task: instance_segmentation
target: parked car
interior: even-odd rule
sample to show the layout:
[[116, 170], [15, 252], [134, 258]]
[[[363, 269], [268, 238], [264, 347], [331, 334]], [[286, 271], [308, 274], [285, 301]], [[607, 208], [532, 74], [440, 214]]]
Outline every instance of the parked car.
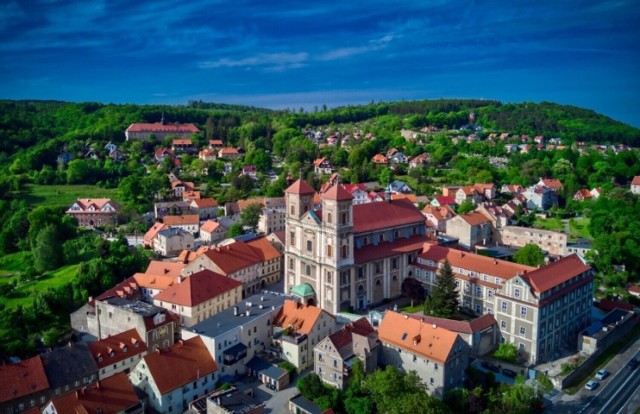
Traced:
[[626, 366], [630, 369], [633, 370], [637, 368], [640, 364], [640, 363], [637, 359], [633, 359], [629, 361]]
[[602, 369], [596, 373], [595, 378], [598, 380], [602, 380], [606, 378], [609, 374], [608, 370]]
[[502, 374], [507, 377], [511, 378], [515, 378], [517, 375], [518, 374], [514, 371], [509, 369], [503, 368], [502, 370]]
[[490, 362], [485, 361], [481, 361], [481, 366], [485, 369], [489, 370], [495, 373], [499, 373], [500, 369], [494, 364]]
[[597, 388], [599, 384], [598, 382], [594, 380], [590, 380], [590, 381], [586, 383], [585, 388], [585, 389], [589, 390], [593, 390]]

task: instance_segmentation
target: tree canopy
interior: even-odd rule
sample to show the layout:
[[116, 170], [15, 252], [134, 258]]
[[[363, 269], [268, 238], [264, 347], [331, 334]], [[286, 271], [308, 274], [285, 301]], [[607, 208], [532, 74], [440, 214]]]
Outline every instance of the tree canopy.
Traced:
[[443, 267], [437, 271], [435, 285], [432, 290], [429, 297], [425, 303], [425, 314], [438, 317], [446, 318], [450, 318], [456, 315], [460, 306], [459, 303], [459, 295], [453, 270], [448, 260], [445, 260]]

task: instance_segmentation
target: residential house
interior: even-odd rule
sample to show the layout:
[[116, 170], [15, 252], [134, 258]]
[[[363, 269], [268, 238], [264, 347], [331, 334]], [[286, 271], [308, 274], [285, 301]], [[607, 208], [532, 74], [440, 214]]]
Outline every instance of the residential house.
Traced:
[[384, 315], [378, 330], [378, 337], [381, 343], [381, 358], [383, 365], [390, 365], [398, 368], [406, 372], [414, 371], [425, 385], [428, 393], [438, 398], [442, 398], [445, 392], [451, 389], [464, 386], [465, 372], [469, 364], [469, 345], [456, 333], [443, 328], [435, 324], [426, 324], [417, 319], [389, 310]]
[[325, 410], [325, 409], [320, 408], [317, 404], [301, 395], [296, 395], [289, 400], [288, 411], [291, 414], [334, 414], [334, 410], [330, 408]]
[[182, 338], [186, 340], [199, 336], [219, 367], [219, 375], [237, 376], [247, 373], [246, 365], [253, 357], [266, 350], [271, 346], [273, 334], [273, 322], [284, 303], [286, 296], [270, 292], [266, 292], [245, 298], [245, 302], [226, 309], [191, 327], [183, 327], [182, 332]]
[[367, 192], [365, 184], [344, 184], [344, 188], [352, 195], [353, 199], [353, 205], [365, 204], [371, 202]]
[[549, 178], [540, 178], [539, 182], [535, 185], [538, 186], [544, 187], [552, 189], [557, 195], [561, 190], [562, 192], [563, 187], [562, 183], [557, 179]]
[[324, 157], [322, 157], [313, 161], [314, 168], [314, 172], [317, 174], [331, 174], [332, 172], [332, 166], [330, 161]]
[[258, 401], [253, 397], [252, 391], [241, 391], [233, 387], [226, 389], [221, 388], [213, 391], [195, 400], [190, 404], [188, 412], [196, 414], [265, 414], [265, 404]]
[[164, 216], [162, 220], [164, 224], [169, 226], [171, 228], [176, 228], [181, 229], [192, 234], [193, 235], [199, 232], [200, 222], [200, 218], [198, 214], [189, 214], [187, 215], [168, 215]]
[[191, 208], [190, 203], [183, 201], [172, 201], [168, 202], [159, 202], [154, 204], [154, 213], [156, 219], [162, 219], [166, 216], [171, 215], [182, 215], [186, 213], [190, 212]]
[[455, 216], [448, 220], [446, 226], [446, 235], [458, 238], [459, 244], [467, 248], [472, 248], [477, 245], [485, 245], [492, 242], [492, 230], [491, 221], [482, 213], [474, 211], [466, 214]]
[[218, 367], [200, 337], [179, 341], [169, 348], [152, 352], [146, 355], [136, 366], [129, 375], [132, 384], [140, 392], [146, 394], [150, 411], [154, 413], [177, 413], [184, 412], [192, 401], [214, 389], [218, 378]]
[[390, 162], [389, 161], [385, 155], [381, 154], [377, 154], [372, 157], [372, 162], [375, 164], [381, 164], [386, 165]]
[[390, 194], [408, 194], [413, 193], [413, 191], [405, 182], [397, 180], [393, 180], [388, 186], [388, 190], [392, 193]]
[[204, 269], [208, 269], [227, 277], [238, 280], [244, 284], [244, 296], [249, 296], [263, 289], [269, 284], [274, 283], [281, 278], [281, 253], [269, 243], [266, 237], [258, 237], [248, 241], [237, 241], [223, 246], [209, 247], [198, 251], [196, 257], [188, 263], [182, 273], [186, 274]]
[[75, 201], [65, 213], [70, 216], [76, 219], [79, 227], [112, 226], [118, 225], [118, 215], [121, 210], [121, 206], [112, 199], [104, 198], [95, 199], [85, 198], [80, 198]]
[[50, 387], [40, 355], [17, 362], [0, 366], [0, 411], [4, 413], [21, 413], [25, 411], [35, 409], [44, 406], [50, 395]]
[[460, 205], [461, 204], [466, 201], [470, 201], [474, 204], [478, 204], [484, 200], [484, 197], [472, 186], [463, 186], [458, 189], [455, 194], [455, 198], [456, 204]]
[[431, 204], [432, 205], [438, 207], [448, 206], [452, 209], [455, 210], [458, 205], [454, 198], [450, 196], [437, 196], [432, 199]]
[[590, 191], [592, 199], [595, 200], [599, 198], [603, 193], [603, 189], [600, 187], [596, 187]]
[[148, 349], [165, 348], [173, 344], [178, 330], [177, 317], [173, 314], [162, 308], [137, 300], [131, 300], [121, 297], [110, 297], [99, 300], [95, 300], [93, 313], [88, 315], [88, 324], [85, 330], [99, 339], [104, 339], [121, 333], [128, 328], [134, 327]]
[[224, 147], [223, 141], [222, 140], [218, 140], [212, 139], [213, 140], [209, 140], [209, 149], [216, 150], [216, 151]]
[[156, 163], [160, 163], [164, 161], [164, 160], [168, 158], [171, 159], [174, 165], [177, 165], [178, 161], [176, 157], [174, 152], [171, 149], [163, 147], [159, 147], [154, 153], [154, 158], [156, 162]]
[[573, 199], [575, 201], [580, 201], [591, 200], [592, 196], [590, 190], [586, 189], [580, 189], [574, 194]]
[[336, 328], [336, 322], [335, 317], [324, 310], [315, 306], [306, 305], [291, 299], [287, 299], [273, 321], [274, 333], [273, 341], [276, 348], [280, 350], [282, 358], [290, 362], [301, 372], [313, 364], [313, 349], [321, 340], [331, 334]]
[[153, 297], [174, 284], [177, 283], [185, 264], [179, 262], [151, 260], [148, 265], [144, 273], [136, 273], [132, 276], [133, 282], [137, 285], [139, 292], [139, 298], [148, 303], [153, 303]]
[[408, 158], [404, 153], [400, 151], [395, 151], [392, 155], [388, 156], [388, 159], [390, 163], [397, 164], [404, 164], [408, 163]]
[[497, 348], [501, 334], [496, 319], [490, 314], [485, 314], [474, 319], [470, 320], [457, 320], [441, 318], [416, 314], [409, 314], [410, 318], [417, 319], [426, 325], [434, 325], [456, 333], [469, 345], [471, 356], [478, 357], [493, 351]]
[[631, 182], [630, 187], [631, 194], [632, 193], [636, 195], [640, 195], [640, 175], [638, 176], [634, 176], [634, 177]]
[[522, 194], [526, 199], [526, 204], [527, 208], [532, 209], [548, 210], [551, 207], [558, 202], [557, 196], [553, 189], [547, 187], [537, 186], [531, 186], [526, 189]]
[[181, 138], [183, 139], [173, 139], [171, 148], [176, 154], [181, 153], [195, 153], [197, 148], [191, 139]]
[[184, 138], [190, 138], [192, 134], [196, 134], [200, 132], [200, 130], [192, 124], [171, 124], [165, 123], [164, 116], [161, 122], [151, 123], [133, 123], [125, 131], [126, 140], [149, 140], [153, 134], [156, 141], [161, 141], [169, 135]]
[[[587, 252], [592, 251], [592, 244], [588, 241], [583, 239], [578, 242], [573, 242], [567, 243], [566, 249], [568, 254], [574, 253], [584, 259]], [[628, 292], [632, 293], [631, 291]]]
[[215, 244], [220, 241], [226, 238], [228, 230], [219, 223], [221, 222], [210, 220], [208, 220], [204, 223], [203, 223], [200, 229], [200, 235], [201, 239], [204, 244], [209, 245]]
[[365, 373], [373, 373], [378, 366], [380, 344], [376, 330], [371, 325], [365, 317], [352, 322], [348, 323], [339, 330], [321, 340], [314, 348], [314, 371], [323, 382], [342, 390], [347, 388], [352, 368], [356, 360], [360, 360]]
[[217, 158], [217, 151], [216, 151], [212, 149], [205, 149], [200, 151], [199, 150], [198, 157], [199, 159], [206, 162], [212, 162], [216, 160]]
[[287, 230], [285, 248], [285, 289], [289, 292], [298, 286], [308, 285], [312, 294], [307, 300], [334, 314], [350, 308], [365, 309], [372, 303], [380, 303], [383, 299], [399, 296], [402, 280], [408, 276], [408, 266], [427, 240], [425, 220], [421, 212], [408, 200], [390, 200], [384, 202], [353, 205], [353, 198], [341, 183], [337, 183], [320, 194], [321, 209], [313, 210], [314, 189], [302, 180], [298, 180], [285, 191], [287, 218]]
[[67, 346], [61, 346], [50, 350], [40, 355], [49, 384], [50, 390], [49, 398], [60, 395], [66, 392], [79, 389], [97, 380], [99, 375], [98, 368], [94, 360], [88, 347], [82, 343], [69, 342]]
[[566, 233], [541, 229], [530, 228], [515, 226], [505, 226], [499, 232], [499, 240], [501, 243], [511, 247], [523, 247], [528, 244], [535, 244], [550, 255], [556, 257], [566, 256], [568, 253], [567, 249], [568, 237]]
[[286, 216], [284, 197], [266, 197], [261, 201], [262, 208], [258, 223], [256, 230], [261, 233], [268, 234], [285, 230]]
[[253, 180], [257, 180], [258, 179], [257, 174], [257, 167], [254, 165], [245, 165], [247, 166], [243, 166], [241, 172], [240, 176], [247, 176]]
[[53, 398], [42, 411], [43, 414], [75, 414], [79, 413], [92, 414], [112, 413], [117, 414], [140, 414], [144, 413], [144, 405], [138, 397], [127, 375], [123, 372], [88, 385], [79, 390], [67, 393], [58, 397]]
[[232, 147], [224, 147], [219, 149], [218, 153], [218, 157], [224, 159], [237, 159], [241, 157], [241, 155], [237, 149]]
[[446, 233], [446, 224], [449, 219], [456, 215], [452, 208], [445, 204], [445, 205], [441, 207], [437, 207], [432, 205], [427, 205], [423, 208], [422, 213], [425, 217], [427, 222], [439, 233]]
[[164, 224], [160, 222], [156, 222], [145, 234], [143, 237], [143, 245], [147, 248], [154, 249], [155, 241], [159, 232], [163, 230], [169, 229], [169, 226]]
[[180, 275], [178, 282], [168, 287], [153, 297], [153, 304], [171, 311], [180, 317], [180, 325], [185, 326], [192, 326], [216, 314], [225, 309], [238, 303], [242, 297], [242, 283], [238, 281], [204, 269], [185, 277]]
[[219, 207], [217, 200], [210, 198], [202, 198], [198, 199], [194, 199], [190, 202], [189, 206], [191, 211], [198, 214], [200, 219], [203, 220], [209, 219], [217, 217], [218, 213]]
[[409, 169], [418, 168], [420, 167], [425, 168], [429, 166], [430, 158], [430, 154], [426, 152], [423, 153], [415, 157], [409, 161]]
[[157, 234], [153, 242], [153, 250], [160, 255], [165, 257], [176, 256], [183, 250], [188, 250], [194, 247], [195, 243], [193, 234], [179, 227], [169, 227], [168, 229], [160, 230]]
[[495, 202], [491, 201], [482, 203], [477, 206], [476, 211], [482, 214], [490, 220], [492, 228], [492, 241], [499, 241], [499, 236], [496, 232], [509, 224], [514, 214], [509, 210], [497, 205]]
[[193, 182], [189, 182], [178, 180], [174, 180], [170, 182], [174, 198], [179, 199], [184, 199], [184, 193], [195, 190], [195, 186]]
[[148, 348], [140, 336], [135, 328], [133, 328], [123, 332], [88, 344], [89, 350], [98, 370], [98, 378], [102, 380], [121, 372], [128, 374], [131, 370], [147, 353]]
[[516, 184], [504, 184], [501, 188], [501, 192], [507, 194], [519, 194], [524, 191], [524, 187], [520, 185]]

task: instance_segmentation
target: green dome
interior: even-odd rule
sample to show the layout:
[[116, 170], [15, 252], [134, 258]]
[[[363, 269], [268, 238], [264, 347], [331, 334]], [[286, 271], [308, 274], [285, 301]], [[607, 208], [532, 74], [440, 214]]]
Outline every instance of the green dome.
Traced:
[[311, 296], [315, 296], [315, 292], [313, 288], [310, 284], [306, 283], [304, 283], [294, 287], [291, 289], [291, 293], [302, 298], [308, 297]]

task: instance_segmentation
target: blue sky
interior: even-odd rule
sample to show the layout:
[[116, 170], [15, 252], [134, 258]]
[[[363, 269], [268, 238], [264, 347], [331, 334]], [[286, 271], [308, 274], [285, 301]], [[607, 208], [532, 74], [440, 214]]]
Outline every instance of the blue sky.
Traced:
[[559, 0], [477, 1], [321, 1], [237, 0], [233, 1], [7, 0], [0, 2], [0, 99], [51, 99], [82, 101], [184, 104], [190, 99], [261, 106], [271, 108], [333, 106], [383, 100], [439, 98], [488, 98], [505, 102], [550, 101], [589, 108], [640, 128], [640, 4], [637, 0], [587, 1]]

